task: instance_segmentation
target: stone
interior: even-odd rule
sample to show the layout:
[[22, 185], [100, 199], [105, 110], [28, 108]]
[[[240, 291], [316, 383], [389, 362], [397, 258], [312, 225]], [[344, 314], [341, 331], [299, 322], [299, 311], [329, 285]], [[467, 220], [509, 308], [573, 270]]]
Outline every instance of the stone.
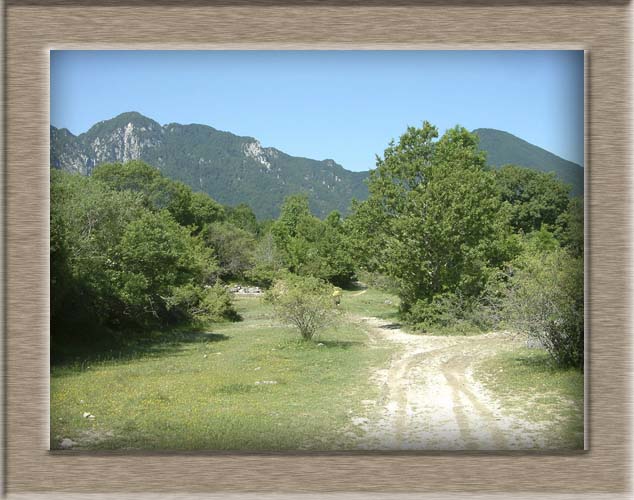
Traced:
[[60, 446], [60, 448], [63, 449], [72, 449], [73, 447], [76, 443], [70, 439], [69, 438], [65, 438], [61, 441]]

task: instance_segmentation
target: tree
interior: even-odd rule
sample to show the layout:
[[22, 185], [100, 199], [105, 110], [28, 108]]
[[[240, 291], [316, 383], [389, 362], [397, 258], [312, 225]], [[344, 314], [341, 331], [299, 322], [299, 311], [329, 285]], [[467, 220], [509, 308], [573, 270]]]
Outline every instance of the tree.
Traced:
[[437, 295], [450, 293], [468, 297], [477, 296], [483, 288], [492, 270], [506, 260], [513, 250], [507, 219], [493, 175], [485, 166], [485, 155], [477, 148], [477, 136], [460, 127], [451, 128], [437, 142], [438, 131], [426, 121], [421, 128], [409, 127], [396, 145], [392, 140], [382, 158], [377, 157], [377, 168], [371, 174], [369, 182], [370, 195], [367, 201], [354, 204], [350, 225], [357, 256], [369, 270], [381, 272], [398, 280], [402, 311], [408, 313], [416, 303], [431, 304]]
[[53, 337], [62, 330], [87, 332], [88, 328], [73, 328], [76, 324], [106, 323], [115, 315], [120, 314], [122, 306], [116, 295], [116, 283], [110, 265], [127, 225], [138, 218], [145, 212], [140, 194], [129, 192], [114, 192], [102, 183], [92, 178], [51, 170], [51, 240], [50, 244], [51, 264], [51, 317]]
[[212, 248], [218, 260], [219, 267], [218, 270], [219, 276], [224, 279], [231, 278], [242, 278], [247, 271], [253, 266], [253, 248], [255, 244], [255, 238], [252, 234], [229, 223], [225, 222], [216, 222], [206, 226], [202, 233], [202, 236], [207, 246]]
[[510, 224], [516, 231], [520, 230], [526, 233], [540, 229], [543, 225], [554, 226], [558, 218], [568, 208], [570, 187], [557, 179], [554, 173], [546, 173], [531, 169], [511, 165], [507, 165], [494, 172], [496, 181], [500, 189], [502, 200], [510, 205]]
[[332, 297], [333, 287], [323, 281], [313, 277], [288, 275], [286, 278], [275, 281], [274, 285], [267, 293], [266, 299], [272, 304], [277, 315], [281, 320], [295, 326], [304, 340], [312, 340], [318, 332], [333, 321], [337, 313], [336, 306]]
[[259, 226], [253, 209], [248, 204], [242, 203], [234, 207], [227, 207], [227, 220], [237, 227], [254, 235], [256, 235], [259, 231]]
[[271, 230], [277, 247], [282, 253], [288, 269], [295, 274], [307, 274], [307, 266], [314, 268], [317, 255], [315, 244], [318, 238], [320, 229], [320, 221], [310, 213], [307, 195], [292, 195], [286, 198], [281, 210], [280, 216], [273, 224]]
[[261, 286], [267, 287], [271, 286], [274, 280], [279, 277], [281, 272], [286, 269], [284, 263], [283, 257], [276, 244], [273, 236], [270, 231], [266, 231], [257, 242], [254, 250], [253, 257], [254, 265], [247, 273], [248, 278], [252, 281]]
[[350, 249], [350, 245], [341, 216], [337, 211], [331, 212], [323, 222], [310, 213], [308, 201], [306, 195], [294, 195], [287, 198], [282, 207], [280, 216], [274, 223], [271, 229], [276, 246], [280, 249], [289, 270], [295, 274], [313, 276], [341, 286], [349, 283], [354, 273], [353, 259]]
[[204, 193], [196, 192], [191, 194], [191, 206], [190, 208], [192, 221], [198, 232], [202, 230], [205, 225], [225, 220], [225, 210], [220, 204]]
[[355, 270], [351, 247], [351, 242], [346, 233], [346, 228], [343, 220], [339, 212], [333, 210], [321, 224], [321, 233], [316, 243], [318, 256], [317, 262], [319, 265], [314, 275], [330, 282], [336, 285], [343, 286], [348, 285], [351, 281], [354, 275]]
[[570, 199], [567, 210], [558, 217], [555, 230], [555, 234], [563, 246], [569, 249], [573, 256], [578, 257], [583, 257], [584, 251], [584, 201], [583, 197], [575, 197]]
[[202, 240], [191, 237], [189, 230], [179, 225], [166, 210], [161, 212], [146, 212], [138, 219], [128, 224], [113, 257], [112, 269], [119, 273], [117, 290], [120, 296], [128, 307], [128, 314], [140, 319], [162, 322], [169, 321], [166, 304], [174, 289], [189, 284], [201, 287], [217, 269], [217, 264], [211, 251], [204, 246]]
[[124, 164], [103, 164], [94, 169], [92, 177], [105, 184], [112, 189], [118, 191], [133, 191], [141, 194], [146, 207], [154, 211], [167, 210], [180, 225], [186, 226], [193, 225], [197, 232], [201, 230], [205, 224], [224, 219], [225, 215], [222, 206], [203, 193], [193, 193], [191, 188], [181, 182], [165, 178], [158, 169], [141, 161], [131, 161]]
[[[67, 344], [63, 339], [83, 337], [90, 338], [89, 344], [93, 345], [98, 337], [115, 336], [184, 320], [195, 319], [191, 312], [200, 311], [199, 318], [230, 317], [233, 310], [224, 297], [204, 287], [218, 269], [212, 250], [206, 248], [201, 238], [192, 236], [192, 227], [179, 224], [168, 209], [148, 206], [146, 194], [132, 189], [115, 189], [98, 177], [87, 177], [51, 170], [51, 298], [52, 349], [56, 352]], [[143, 166], [140, 170], [155, 178], [154, 174]]]

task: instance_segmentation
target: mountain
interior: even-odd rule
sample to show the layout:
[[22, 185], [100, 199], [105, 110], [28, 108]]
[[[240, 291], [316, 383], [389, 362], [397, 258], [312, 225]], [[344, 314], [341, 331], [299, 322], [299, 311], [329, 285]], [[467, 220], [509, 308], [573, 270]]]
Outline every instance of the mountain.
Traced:
[[175, 123], [162, 125], [136, 112], [128, 112], [111, 119], [97, 123], [86, 132], [76, 136], [66, 129], [51, 128], [51, 167], [89, 175], [94, 167], [102, 163], [123, 162], [140, 159], [160, 169], [165, 176], [184, 182], [197, 191], [205, 192], [224, 205], [249, 204], [259, 218], [277, 217], [281, 204], [287, 195], [302, 192], [307, 193], [311, 209], [316, 216], [324, 217], [334, 209], [346, 214], [352, 198], [363, 199], [367, 198], [367, 187], [363, 182], [368, 172], [350, 172], [329, 158], [321, 161], [291, 156], [274, 148], [264, 147], [253, 137], [243, 137], [198, 124], [183, 125]]
[[[352, 198], [361, 200], [367, 198], [368, 190], [364, 182], [369, 172], [350, 172], [329, 158], [321, 161], [300, 157], [294, 157], [274, 148], [264, 147], [255, 138], [238, 136], [206, 125], [173, 123], [162, 125], [136, 112], [128, 112], [96, 124], [86, 132], [76, 136], [66, 129], [51, 127], [50, 163], [52, 167], [89, 175], [94, 167], [102, 163], [123, 162], [140, 159], [160, 169], [164, 175], [183, 182], [197, 191], [205, 192], [222, 204], [233, 206], [242, 203], [250, 204], [259, 219], [277, 217], [283, 200], [288, 195], [303, 192], [307, 194], [312, 212], [319, 217], [325, 217], [332, 209], [347, 213]], [[583, 194], [583, 168], [506, 132], [485, 128], [473, 131], [480, 137], [480, 148], [488, 152], [488, 163], [493, 166], [512, 164], [556, 173], [560, 179], [572, 185], [573, 194]]]
[[572, 187], [572, 195], [584, 195], [584, 169], [579, 165], [561, 158], [543, 149], [506, 132], [494, 129], [482, 128], [472, 131], [480, 137], [480, 149], [486, 151], [489, 165], [499, 167], [508, 164], [512, 164], [547, 172], [554, 172], [558, 178]]

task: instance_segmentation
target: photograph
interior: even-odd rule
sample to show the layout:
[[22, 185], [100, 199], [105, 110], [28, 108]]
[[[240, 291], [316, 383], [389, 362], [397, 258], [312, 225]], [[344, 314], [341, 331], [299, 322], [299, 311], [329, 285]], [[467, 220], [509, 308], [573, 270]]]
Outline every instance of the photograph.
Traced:
[[82, 451], [372, 452], [377, 451], [582, 451], [587, 448], [584, 424], [584, 165], [585, 55], [583, 50], [50, 50], [50, 449], [63, 453]]

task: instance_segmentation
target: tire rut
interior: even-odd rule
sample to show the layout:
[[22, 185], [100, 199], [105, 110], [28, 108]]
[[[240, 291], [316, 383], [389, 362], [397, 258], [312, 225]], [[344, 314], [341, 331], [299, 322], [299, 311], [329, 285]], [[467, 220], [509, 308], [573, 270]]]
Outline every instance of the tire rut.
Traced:
[[398, 349], [388, 367], [376, 371], [372, 379], [379, 385], [381, 394], [379, 400], [366, 402], [366, 417], [352, 417], [362, 435], [357, 441], [360, 449], [420, 450], [488, 450], [527, 449], [543, 446], [540, 427], [510, 415], [492, 395], [473, 378], [473, 369], [479, 362], [504, 350], [514, 349], [517, 341], [501, 332], [468, 337], [450, 337], [408, 334], [394, 325], [373, 317], [352, 317], [355, 321], [364, 323], [368, 330], [371, 346], [378, 347], [383, 343], [396, 344]]

